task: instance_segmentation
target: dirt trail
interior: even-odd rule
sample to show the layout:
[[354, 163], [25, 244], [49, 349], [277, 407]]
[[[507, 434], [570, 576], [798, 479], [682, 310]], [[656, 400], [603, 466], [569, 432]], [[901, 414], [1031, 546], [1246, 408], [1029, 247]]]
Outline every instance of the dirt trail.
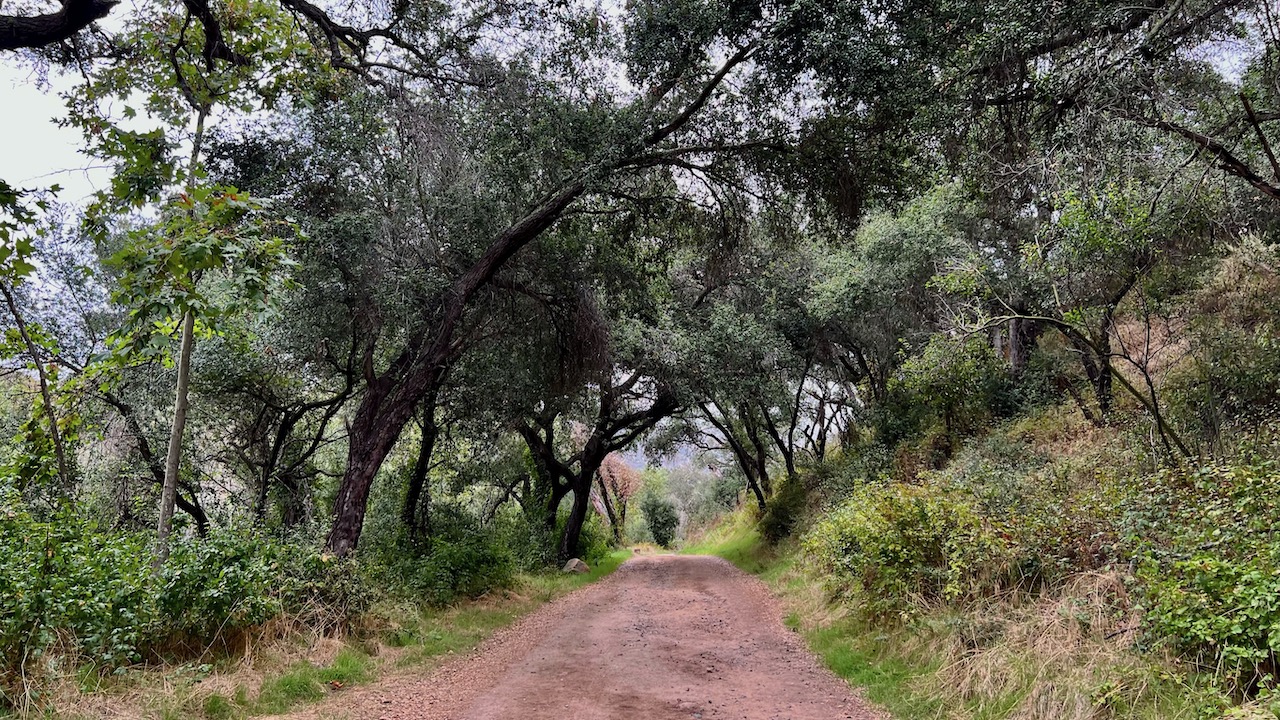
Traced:
[[844, 718], [871, 720], [880, 716], [843, 683], [819, 664], [796, 634], [781, 625], [782, 610], [762, 583], [718, 558], [693, 556], [646, 556], [630, 560], [609, 578], [557, 600], [490, 638], [472, 653], [442, 666], [427, 678], [390, 680], [347, 693], [294, 718], [350, 718], [354, 720], [673, 720], [677, 719], [828, 720]]

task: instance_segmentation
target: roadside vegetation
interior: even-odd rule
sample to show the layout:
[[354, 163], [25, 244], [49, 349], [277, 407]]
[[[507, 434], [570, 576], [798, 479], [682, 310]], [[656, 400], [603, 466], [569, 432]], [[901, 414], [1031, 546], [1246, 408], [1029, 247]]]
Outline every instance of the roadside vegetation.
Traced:
[[[1279, 709], [1273, 694], [1275, 563], [1273, 487], [1280, 478], [1280, 442], [1273, 419], [1237, 436], [1234, 451], [1208, 462], [1173, 467], [1143, 460], [1142, 444], [1151, 440], [1132, 427], [1099, 432], [1069, 406], [1047, 406], [1002, 422], [969, 441], [943, 467], [903, 480], [892, 463], [871, 474], [849, 452], [801, 475], [805, 491], [792, 534], [773, 543], [765, 537], [759, 510], [744, 507], [697, 535], [684, 552], [716, 554], [765, 579], [787, 602], [789, 624], [801, 632], [832, 669], [900, 718], [1163, 718], [1274, 717]], [[899, 462], [919, 448], [910, 442], [899, 449]]]

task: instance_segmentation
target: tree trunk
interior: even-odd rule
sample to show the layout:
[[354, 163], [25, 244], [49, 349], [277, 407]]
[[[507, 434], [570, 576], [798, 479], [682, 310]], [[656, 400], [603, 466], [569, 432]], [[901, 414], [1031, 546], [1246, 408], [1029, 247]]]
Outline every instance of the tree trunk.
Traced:
[[766, 498], [752, 471], [744, 467], [744, 471], [747, 477], [748, 488], [753, 494], [757, 501], [759, 509], [763, 514], [767, 509], [767, 505]]
[[594, 436], [587, 441], [583, 450], [577, 475], [572, 478], [572, 489], [574, 500], [561, 540], [558, 559], [562, 562], [577, 555], [582, 528], [585, 524], [590, 508], [590, 495], [594, 479], [598, 474], [605, 457], [608, 453], [608, 449], [598, 436]]
[[334, 520], [327, 542], [328, 549], [340, 556], [345, 556], [357, 547], [362, 530], [370, 490], [377, 473], [412, 415], [413, 404], [402, 394], [387, 395], [386, 388], [375, 385], [367, 390], [349, 430], [348, 464], [334, 502]]
[[589, 498], [591, 485], [590, 476], [587, 477], [585, 490], [582, 486], [580, 477], [573, 492], [574, 501], [562, 535], [558, 553], [558, 561], [563, 562], [577, 556], [582, 532], [590, 506]]
[[622, 542], [622, 526], [611, 502], [607, 485], [603, 476], [601, 473], [597, 473], [597, 478], [603, 504], [611, 527], [615, 542], [620, 546]]
[[189, 397], [190, 361], [194, 340], [194, 314], [189, 310], [183, 317], [177, 373], [175, 408], [167, 454], [157, 530], [158, 537], [156, 563], [157, 568], [167, 561], [169, 555], [173, 513], [177, 494], [182, 444], [187, 416]]
[[429, 540], [431, 535], [430, 522], [430, 499], [429, 472], [438, 430], [434, 417], [434, 402], [426, 410], [421, 430], [422, 434], [417, 458], [409, 479], [401, 515], [402, 523], [409, 533], [410, 539], [417, 539], [420, 533]]
[[547, 197], [532, 211], [498, 235], [478, 260], [442, 294], [439, 300], [442, 313], [434, 338], [416, 337], [381, 376], [367, 378], [368, 386], [349, 431], [348, 461], [334, 506], [334, 522], [326, 546], [338, 555], [347, 555], [358, 545], [370, 490], [375, 476], [417, 406], [423, 399], [437, 394], [449, 365], [461, 350], [455, 338], [469, 302], [512, 256], [554, 224], [564, 212], [585, 190], [584, 181], [574, 181]]
[[66, 453], [57, 421], [57, 416], [49, 386], [46, 369], [39, 349], [29, 333], [26, 322], [17, 305], [14, 295], [8, 285], [0, 283], [0, 287], [20, 335], [36, 369], [40, 392], [48, 422], [48, 427], [54, 448], [60, 483], [64, 492], [70, 492], [71, 478]]

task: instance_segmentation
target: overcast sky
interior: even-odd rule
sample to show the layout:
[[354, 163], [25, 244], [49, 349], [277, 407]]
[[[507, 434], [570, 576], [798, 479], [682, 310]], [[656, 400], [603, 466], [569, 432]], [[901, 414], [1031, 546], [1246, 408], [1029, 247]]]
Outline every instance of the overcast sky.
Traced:
[[38, 188], [57, 184], [65, 188], [58, 198], [73, 203], [82, 200], [108, 180], [106, 169], [88, 169], [94, 161], [78, 152], [81, 145], [79, 132], [75, 129], [58, 127], [54, 122], [66, 113], [61, 99], [53, 89], [41, 89], [38, 85], [38, 77], [33, 71], [7, 63], [0, 63], [0, 105], [4, 110], [0, 120], [0, 137], [5, 138], [0, 156], [0, 177], [13, 186], [21, 188]]

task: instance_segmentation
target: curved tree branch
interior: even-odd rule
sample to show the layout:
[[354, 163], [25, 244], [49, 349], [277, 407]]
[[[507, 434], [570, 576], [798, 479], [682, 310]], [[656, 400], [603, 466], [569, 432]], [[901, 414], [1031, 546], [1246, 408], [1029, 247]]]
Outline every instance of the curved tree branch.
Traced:
[[0, 16], [0, 51], [42, 47], [68, 39], [97, 20], [106, 16], [118, 4], [118, 0], [64, 0], [61, 9], [55, 13], [33, 16]]

